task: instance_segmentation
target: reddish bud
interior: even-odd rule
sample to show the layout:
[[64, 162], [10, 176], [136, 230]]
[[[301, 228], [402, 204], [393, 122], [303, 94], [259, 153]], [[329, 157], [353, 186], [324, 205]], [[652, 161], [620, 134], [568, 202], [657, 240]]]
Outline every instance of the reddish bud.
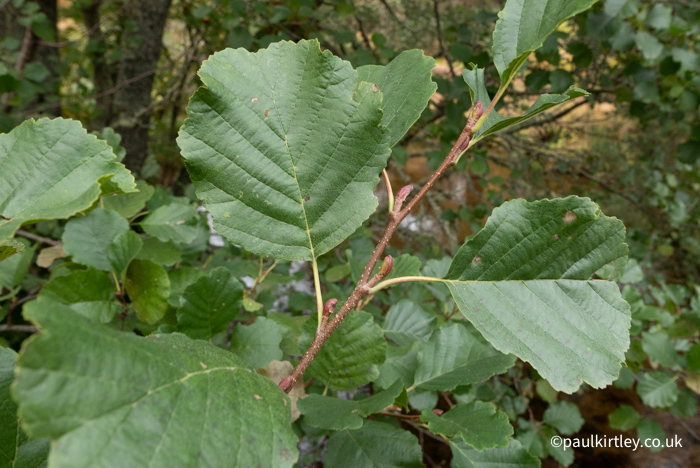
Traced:
[[407, 185], [402, 188], [399, 192], [396, 198], [397, 203], [398, 202], [402, 202], [406, 199], [413, 189], [413, 185]]
[[477, 100], [474, 104], [472, 113], [472, 117], [476, 120], [480, 119], [483, 114], [483, 105], [481, 101]]
[[439, 416], [443, 414], [443, 410], [439, 409], [434, 409], [433, 412], [435, 415]]
[[465, 151], [468, 147], [470, 142], [470, 138], [471, 137], [467, 136], [464, 142], [460, 145], [458, 154], [460, 154]]
[[204, 24], [209, 24], [211, 20], [209, 19], [211, 18], [206, 17], [202, 20]]
[[391, 255], [387, 255], [389, 256], [386, 256], [381, 266], [379, 274], [383, 277], [386, 277], [392, 271], [393, 265], [393, 259]]
[[325, 304], [323, 308], [323, 316], [325, 317], [329, 317], [330, 315], [334, 310], [337, 304], [337, 299], [333, 298], [334, 299], [329, 299]]
[[293, 381], [291, 380], [291, 376], [283, 379], [278, 385], [283, 391], [288, 392], [291, 388], [293, 385]]

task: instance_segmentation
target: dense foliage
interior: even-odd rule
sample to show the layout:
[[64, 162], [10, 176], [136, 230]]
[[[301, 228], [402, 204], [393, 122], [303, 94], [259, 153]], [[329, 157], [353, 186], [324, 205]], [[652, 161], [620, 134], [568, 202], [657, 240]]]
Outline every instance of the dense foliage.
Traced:
[[[560, 0], [512, 0], [475, 7], [408, 0], [391, 2], [235, 1], [152, 2], [148, 15], [137, 14], [129, 1], [80, 1], [59, 7], [47, 1], [3, 1], [0, 48], [0, 281], [0, 466], [314, 466], [539, 466], [548, 457], [565, 466], [588, 454], [552, 445], [551, 438], [604, 432], [662, 439], [683, 430], [688, 442], [697, 437], [700, 384], [700, 44], [700, 9], [691, 2]], [[163, 47], [159, 64], [144, 58], [162, 47], [149, 36], [160, 13]]]

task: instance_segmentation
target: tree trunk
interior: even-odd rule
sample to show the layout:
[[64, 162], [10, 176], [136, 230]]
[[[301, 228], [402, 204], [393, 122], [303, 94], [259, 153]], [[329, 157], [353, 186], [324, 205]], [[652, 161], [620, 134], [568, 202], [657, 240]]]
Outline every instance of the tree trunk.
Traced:
[[93, 66], [93, 72], [94, 94], [101, 96], [96, 100], [97, 112], [90, 123], [90, 127], [94, 129], [101, 129], [110, 125], [113, 115], [113, 99], [114, 95], [108, 92], [113, 88], [112, 65], [106, 60], [105, 53], [107, 49], [103, 32], [100, 26], [101, 18], [99, 9], [102, 3], [102, 0], [93, 0], [90, 5], [82, 7], [83, 19], [85, 27], [91, 32], [88, 40], [90, 43], [87, 54]]
[[135, 26], [135, 31], [125, 31], [122, 37], [122, 50], [123, 58], [119, 64], [117, 86], [121, 86], [114, 95], [113, 108], [117, 118], [114, 128], [122, 137], [121, 145], [125, 147], [127, 152], [124, 162], [129, 169], [136, 173], [140, 172], [148, 153], [148, 133], [151, 114], [151, 92], [156, 68], [162, 46], [162, 35], [171, 0], [148, 0], [128, 9], [125, 20]]

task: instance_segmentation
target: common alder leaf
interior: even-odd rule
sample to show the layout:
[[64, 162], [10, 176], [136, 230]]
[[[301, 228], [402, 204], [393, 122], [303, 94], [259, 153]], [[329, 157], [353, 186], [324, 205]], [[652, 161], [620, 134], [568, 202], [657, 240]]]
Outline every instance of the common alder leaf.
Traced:
[[122, 164], [118, 162], [112, 150], [106, 143], [87, 133], [77, 120], [55, 119], [27, 120], [6, 134], [0, 134], [0, 230], [0, 241], [10, 238], [22, 224], [45, 219], [67, 218], [90, 207], [101, 194], [101, 183], [110, 181], [112, 187], [122, 192], [130, 192], [136, 190], [134, 179]]
[[170, 283], [169, 278], [163, 267], [147, 260], [132, 260], [126, 272], [125, 288], [138, 318], [146, 323], [153, 324], [163, 317], [168, 307], [168, 299], [170, 295]]
[[396, 381], [391, 387], [370, 397], [360, 400], [345, 400], [316, 394], [312, 394], [297, 402], [297, 406], [304, 416], [304, 423], [311, 426], [326, 429], [338, 430], [345, 429], [357, 429], [363, 426], [363, 418], [383, 410], [393, 404], [395, 399], [402, 391], [404, 387], [400, 381]]
[[604, 265], [612, 263], [616, 277], [621, 273], [627, 260], [628, 250], [624, 243], [625, 229], [620, 221], [602, 214], [599, 207], [586, 198], [569, 197], [529, 203], [519, 199], [505, 203], [494, 211], [483, 229], [458, 251], [445, 280], [460, 310], [495, 348], [505, 353], [511, 353], [532, 364], [555, 389], [571, 393], [584, 381], [596, 388], [606, 386], [616, 379], [629, 342], [630, 307], [622, 298], [617, 284], [613, 281], [591, 280], [591, 276]]
[[670, 372], [664, 371], [653, 371], [644, 373], [640, 376], [637, 391], [643, 402], [647, 405], [654, 408], [665, 408], [671, 406], [677, 401], [679, 392], [676, 382], [677, 376]]
[[74, 270], [66, 275], [54, 277], [42, 287], [38, 297], [39, 300], [53, 301], [66, 305], [79, 314], [96, 322], [106, 323], [111, 321], [116, 314], [122, 310], [122, 306], [114, 299], [115, 287], [107, 273], [91, 269], [84, 270]]
[[526, 61], [529, 55], [543, 45], [548, 36], [562, 23], [569, 18], [591, 7], [598, 0], [549, 0], [545, 2], [538, 0], [508, 0], [504, 8], [498, 13], [499, 17], [493, 35], [493, 53], [495, 66], [501, 78], [501, 88], [505, 88], [512, 79], [514, 75]]
[[231, 342], [231, 351], [235, 353], [250, 366], [254, 368], [261, 368], [273, 360], [280, 360], [284, 356], [280, 346], [283, 336], [282, 327], [275, 322], [264, 317], [257, 317], [254, 323], [250, 325], [237, 324], [233, 331]]
[[43, 468], [48, 465], [46, 461], [49, 452], [50, 444], [49, 439], [41, 439], [29, 438], [20, 426], [17, 414], [17, 406], [10, 394], [10, 386], [14, 378], [14, 365], [17, 354], [12, 349], [0, 347], [0, 467], [7, 468]]
[[460, 437], [475, 449], [480, 450], [497, 447], [507, 447], [508, 439], [513, 433], [513, 429], [505, 413], [497, 410], [493, 404], [479, 401], [456, 405], [440, 416], [435, 415], [430, 409], [423, 410], [421, 417], [423, 421], [427, 422], [431, 432], [449, 437]]
[[359, 430], [346, 430], [335, 432], [330, 437], [324, 462], [327, 466], [337, 468], [365, 468], [386, 467], [423, 468], [421, 448], [415, 436], [409, 432], [385, 423], [368, 420]]
[[428, 343], [421, 344], [418, 350], [417, 360], [418, 364], [415, 372], [414, 381], [411, 387], [424, 389], [445, 391], [452, 390], [459, 385], [466, 385], [484, 381], [496, 374], [504, 372], [515, 364], [515, 356], [502, 354], [491, 347], [482, 343], [468, 332], [465, 326], [458, 323], [451, 323], [441, 328], [433, 334]]
[[[86, 216], [81, 218], [73, 218], [66, 225], [62, 237], [64, 251], [71, 256], [75, 262], [108, 272], [112, 270], [112, 262], [110, 258], [110, 245], [117, 236], [129, 230], [129, 222], [114, 211], [107, 211], [100, 209], [95, 209]], [[113, 261], [118, 257], [117, 252], [113, 252]]]
[[290, 404], [287, 396], [270, 380], [255, 373], [233, 354], [202, 341], [194, 341], [181, 334], [141, 337], [90, 323], [65, 306], [40, 307], [28, 302], [23, 313], [42, 330], [24, 348], [18, 362], [14, 390], [25, 430], [32, 436], [52, 438], [51, 462], [54, 467], [134, 466], [170, 467], [197, 464], [212, 466], [260, 466], [291, 467], [297, 459], [296, 438], [290, 424]]
[[24, 244], [20, 242], [11, 239], [6, 241], [0, 242], [0, 262], [20, 252], [24, 249]]
[[401, 300], [390, 308], [386, 315], [384, 326], [384, 332], [387, 337], [399, 346], [404, 346], [409, 345], [415, 341], [427, 341], [433, 331], [437, 317], [433, 314], [429, 313], [413, 301], [407, 300]]
[[376, 84], [383, 97], [382, 107], [383, 113], [382, 124], [389, 129], [389, 144], [392, 148], [405, 134], [421, 115], [431, 97], [437, 89], [437, 84], [432, 81], [431, 73], [435, 65], [435, 60], [431, 57], [427, 57], [419, 50], [409, 50], [401, 53], [386, 66], [372, 65], [361, 66], [357, 70], [359, 80]]
[[[542, 113], [551, 108], [576, 98], [591, 95], [586, 91], [576, 87], [570, 87], [561, 94], [542, 94], [522, 115], [507, 117], [502, 115], [494, 109], [490, 112], [481, 126], [474, 136], [473, 141], [476, 142], [484, 138], [493, 134], [524, 122]], [[472, 101], [480, 100], [485, 107], [488, 107], [491, 101], [485, 86], [484, 79], [484, 69], [477, 69], [463, 69], [463, 77], [469, 88]]]
[[206, 276], [201, 277], [185, 289], [181, 299], [181, 307], [177, 310], [178, 324], [178, 330], [192, 338], [210, 340], [216, 334], [225, 330], [230, 322], [235, 319], [240, 309], [243, 292], [243, 285], [238, 279], [232, 276], [229, 270], [224, 267], [220, 267], [210, 271]]
[[[385, 360], [387, 346], [381, 329], [378, 325], [374, 324], [372, 315], [366, 312], [354, 312], [347, 316], [338, 328], [325, 343], [306, 372], [333, 389], [346, 391], [355, 390], [358, 386], [375, 380], [379, 374], [377, 366]], [[316, 330], [315, 321], [309, 320], [304, 325], [305, 334], [299, 342], [302, 349], [307, 349]]]
[[212, 55], [198, 73], [206, 87], [195, 92], [187, 108], [188, 118], [180, 131], [178, 141], [198, 196], [213, 216], [214, 229], [231, 241], [254, 253], [278, 259], [311, 260], [335, 247], [358, 228], [376, 208], [378, 199], [372, 194], [390, 153], [386, 127], [382, 125], [382, 94], [370, 83], [359, 83], [358, 74], [349, 63], [320, 50], [318, 40], [293, 42], [281, 41], [255, 53], [240, 49], [228, 49]]
[[449, 441], [453, 456], [450, 468], [539, 468], [541, 464], [539, 459], [528, 452], [517, 439], [508, 439], [508, 446], [503, 448], [494, 448], [481, 451], [474, 449], [461, 439], [457, 438]]

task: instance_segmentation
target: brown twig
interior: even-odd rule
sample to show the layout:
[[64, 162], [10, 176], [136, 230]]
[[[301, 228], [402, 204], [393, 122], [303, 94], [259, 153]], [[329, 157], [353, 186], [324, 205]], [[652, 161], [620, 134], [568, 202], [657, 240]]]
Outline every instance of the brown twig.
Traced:
[[324, 308], [324, 320], [318, 329], [310, 346], [290, 376], [282, 380], [279, 385], [285, 392], [289, 392], [296, 381], [300, 379], [323, 345], [333, 332], [337, 329], [348, 314], [354, 309], [358, 302], [370, 293], [370, 289], [390, 273], [393, 262], [390, 256], [386, 258], [378, 274], [371, 276], [378, 261], [396, 230], [403, 220], [448, 169], [454, 165], [461, 154], [468, 148], [474, 125], [481, 116], [483, 109], [481, 103], [477, 101], [466, 126], [443, 162], [418, 193], [404, 208], [403, 204], [411, 191], [412, 186], [407, 186], [401, 189], [396, 197], [393, 210], [390, 214], [390, 219], [383, 235], [374, 250], [353, 292], [337, 313], [329, 321], [326, 311], [333, 300], [333, 309], [337, 302], [333, 299], [327, 302]]
[[53, 246], [62, 245], [59, 241], [46, 237], [40, 236], [20, 229], [15, 232], [16, 235], [22, 237], [41, 243]]
[[11, 331], [22, 332], [33, 333], [37, 333], [38, 329], [31, 325], [11, 325], [0, 325], [0, 332]]
[[440, 53], [445, 59], [449, 68], [450, 73], [453, 79], [455, 79], [456, 75], [452, 65], [450, 57], [445, 49], [443, 40], [442, 35], [441, 27], [439, 10], [438, 5], [438, 0], [433, 0], [434, 14], [436, 22], [436, 29]]

